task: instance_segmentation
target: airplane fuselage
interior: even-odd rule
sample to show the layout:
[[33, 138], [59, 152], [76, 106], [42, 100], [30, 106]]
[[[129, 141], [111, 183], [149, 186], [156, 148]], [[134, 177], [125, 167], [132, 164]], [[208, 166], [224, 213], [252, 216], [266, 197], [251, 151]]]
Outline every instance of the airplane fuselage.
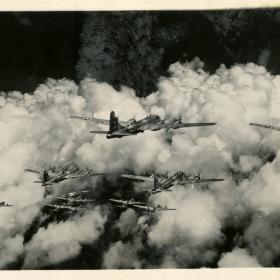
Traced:
[[176, 173], [159, 182], [158, 185], [155, 185], [153, 190], [152, 191], [153, 194], [164, 191], [173, 191], [169, 189], [176, 184], [183, 184], [187, 176], [184, 172], [176, 172]]
[[200, 183], [215, 182], [223, 181], [225, 179], [202, 179], [199, 175], [193, 176], [191, 176], [191, 177], [184, 172], [180, 171], [177, 171], [177, 172], [170, 176], [161, 180], [159, 180], [155, 183], [153, 188], [152, 190], [152, 194], [154, 194], [165, 191], [173, 191], [169, 189], [175, 185], [183, 185], [187, 183], [190, 184]]
[[146, 205], [138, 205], [137, 208], [138, 209], [145, 211], [149, 212], [147, 213], [153, 212], [157, 211], [156, 210], [154, 207]]
[[[162, 129], [161, 128], [160, 124], [164, 122], [156, 115], [150, 115], [145, 118], [138, 121], [134, 119], [128, 121], [127, 125], [123, 126], [119, 124], [119, 128], [115, 131], [108, 131], [110, 132], [106, 135], [107, 139], [116, 138], [121, 138], [127, 136], [133, 135], [137, 135], [139, 133], [143, 133], [148, 126], [152, 123], [155, 127], [156, 128], [150, 129], [153, 131]], [[123, 131], [129, 133], [129, 135], [118, 135], [118, 131]]]
[[58, 183], [67, 179], [66, 177], [59, 177], [57, 178], [50, 178], [50, 180], [43, 182], [42, 181], [42, 186], [52, 185], [53, 184]]

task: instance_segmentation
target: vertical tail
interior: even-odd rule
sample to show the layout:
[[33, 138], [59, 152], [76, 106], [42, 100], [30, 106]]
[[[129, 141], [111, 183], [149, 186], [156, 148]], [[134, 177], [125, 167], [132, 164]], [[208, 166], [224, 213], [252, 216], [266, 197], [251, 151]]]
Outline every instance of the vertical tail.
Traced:
[[159, 187], [159, 180], [156, 174], [154, 176], [154, 189], [158, 189]]
[[109, 131], [112, 132], [116, 131], [117, 130], [119, 125], [118, 120], [118, 119], [115, 115], [114, 111], [113, 110], [110, 114], [110, 118]]
[[43, 182], [45, 182], [49, 181], [49, 175], [47, 170], [44, 170], [43, 177]]

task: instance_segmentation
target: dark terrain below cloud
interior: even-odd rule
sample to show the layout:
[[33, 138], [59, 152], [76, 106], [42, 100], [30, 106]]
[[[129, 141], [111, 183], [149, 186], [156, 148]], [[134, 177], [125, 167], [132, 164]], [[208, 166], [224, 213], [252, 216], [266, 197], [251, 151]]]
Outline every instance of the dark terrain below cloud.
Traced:
[[16, 90], [27, 92], [31, 92], [48, 77], [55, 78], [67, 78], [78, 81], [82, 80], [86, 76], [90, 76], [100, 81], [107, 82], [117, 88], [123, 85], [129, 86], [137, 91], [137, 95], [144, 96], [156, 90], [156, 86], [159, 76], [168, 75], [168, 66], [177, 61], [191, 60], [196, 56], [205, 62], [205, 70], [214, 72], [222, 62], [228, 66], [237, 63], [253, 62], [264, 65], [267, 69], [275, 74], [279, 73], [280, 67], [278, 48], [280, 41], [279, 25], [280, 13], [279, 9], [269, 10], [247, 10], [188, 12], [109, 12], [71, 13], [67, 12], [39, 13], [1, 13], [0, 18], [0, 34], [1, 38], [0, 53], [0, 83], [2, 91]]

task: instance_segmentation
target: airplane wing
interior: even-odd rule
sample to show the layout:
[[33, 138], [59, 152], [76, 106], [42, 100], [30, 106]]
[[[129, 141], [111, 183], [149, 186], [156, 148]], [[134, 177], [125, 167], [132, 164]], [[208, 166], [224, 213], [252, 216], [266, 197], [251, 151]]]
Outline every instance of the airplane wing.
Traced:
[[74, 207], [65, 205], [61, 205], [60, 207], [61, 209], [65, 209], [73, 211], [79, 210], [81, 208], [79, 207]]
[[116, 131], [112, 133], [109, 132], [111, 131], [89, 131], [90, 133], [99, 134], [110, 134], [116, 136], [127, 136], [136, 135], [132, 133], [131, 133], [127, 130], [125, 131], [120, 130]]
[[132, 133], [128, 130], [130, 129], [124, 128], [119, 130], [112, 132], [114, 133], [110, 133], [111, 135], [116, 136], [131, 136], [136, 134], [134, 133]]
[[154, 181], [154, 178], [153, 177], [141, 176], [131, 175], [125, 174], [121, 174], [121, 178], [122, 177], [128, 178], [136, 180], [149, 181]]
[[187, 179], [184, 183], [188, 184], [199, 183], [213, 182], [217, 182], [224, 181], [224, 179]]
[[123, 200], [113, 199], [107, 199], [112, 202], [119, 203], [123, 204], [125, 202]]
[[224, 181], [224, 179], [200, 179], [199, 182], [203, 182], [201, 183], [206, 182], [217, 182]]
[[259, 127], [272, 129], [275, 130], [280, 131], [280, 127], [278, 127], [270, 125], [262, 124], [254, 123], [250, 123], [251, 126], [255, 126]]
[[133, 206], [138, 205], [146, 205], [146, 203], [140, 201], [130, 200], [128, 203], [128, 204]]
[[81, 174], [77, 174], [71, 175], [72, 174], [65, 176], [65, 179], [72, 179], [82, 177], [87, 177], [98, 176], [107, 174], [105, 173], [92, 173], [88, 172], [90, 173]]
[[144, 205], [131, 205], [134, 207], [141, 210], [148, 211], [149, 213], [157, 211], [163, 211], [176, 210], [176, 209], [164, 207], [163, 209], [163, 207], [157, 208], [152, 206]]
[[180, 121], [168, 122], [161, 121], [157, 122], [151, 122], [143, 124], [139, 129], [144, 130], [151, 130], [170, 129], [174, 129], [186, 127], [190, 127], [205, 126], [215, 125], [217, 123], [184, 123]]
[[216, 123], [186, 123], [178, 122], [180, 123], [172, 122], [174, 123], [170, 122], [172, 123], [163, 123], [161, 126], [161, 128], [171, 129], [172, 128], [174, 129], [186, 127], [192, 127], [205, 126], [209, 126], [216, 125]]
[[77, 200], [73, 199], [74, 202], [84, 202], [85, 203], [90, 202], [94, 202], [97, 200], [91, 199], [75, 199]]
[[148, 206], [144, 204], [143, 205], [133, 204], [134, 205], [130, 205], [132, 206], [139, 209], [144, 210], [148, 210]]
[[[80, 119], [81, 120], [85, 120], [92, 121], [99, 124], [108, 125], [110, 124], [110, 121], [108, 120], [96, 118], [91, 117], [75, 116], [70, 116], [70, 118]], [[125, 121], [118, 121], [119, 124], [123, 126], [127, 124], [127, 122]]]
[[114, 199], [109, 199], [109, 201], [116, 203], [122, 204], [124, 205], [126, 204], [128, 206], [138, 206], [145, 205], [145, 203], [137, 201], [133, 201], [135, 200], [131, 201], [131, 200], [129, 201]]

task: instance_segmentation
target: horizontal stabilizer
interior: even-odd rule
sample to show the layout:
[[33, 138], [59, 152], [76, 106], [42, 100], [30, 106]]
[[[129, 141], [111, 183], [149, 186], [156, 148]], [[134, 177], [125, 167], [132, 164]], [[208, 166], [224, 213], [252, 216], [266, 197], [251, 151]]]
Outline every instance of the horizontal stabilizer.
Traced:
[[85, 203], [90, 202], [94, 202], [97, 200], [91, 199], [75, 199], [77, 200], [73, 199], [71, 199], [75, 202], [82, 202], [80, 203], [84, 202]]
[[39, 174], [42, 172], [36, 170], [28, 169], [23, 170], [25, 171]]
[[32, 181], [35, 183], [43, 183], [43, 181], [41, 180], [37, 180], [39, 181]]
[[109, 120], [99, 119], [91, 117], [75, 116], [70, 116], [70, 118], [73, 118], [83, 120], [94, 121], [96, 123], [100, 124], [109, 125]]
[[90, 131], [90, 133], [99, 134], [107, 134], [110, 132], [106, 131]]

